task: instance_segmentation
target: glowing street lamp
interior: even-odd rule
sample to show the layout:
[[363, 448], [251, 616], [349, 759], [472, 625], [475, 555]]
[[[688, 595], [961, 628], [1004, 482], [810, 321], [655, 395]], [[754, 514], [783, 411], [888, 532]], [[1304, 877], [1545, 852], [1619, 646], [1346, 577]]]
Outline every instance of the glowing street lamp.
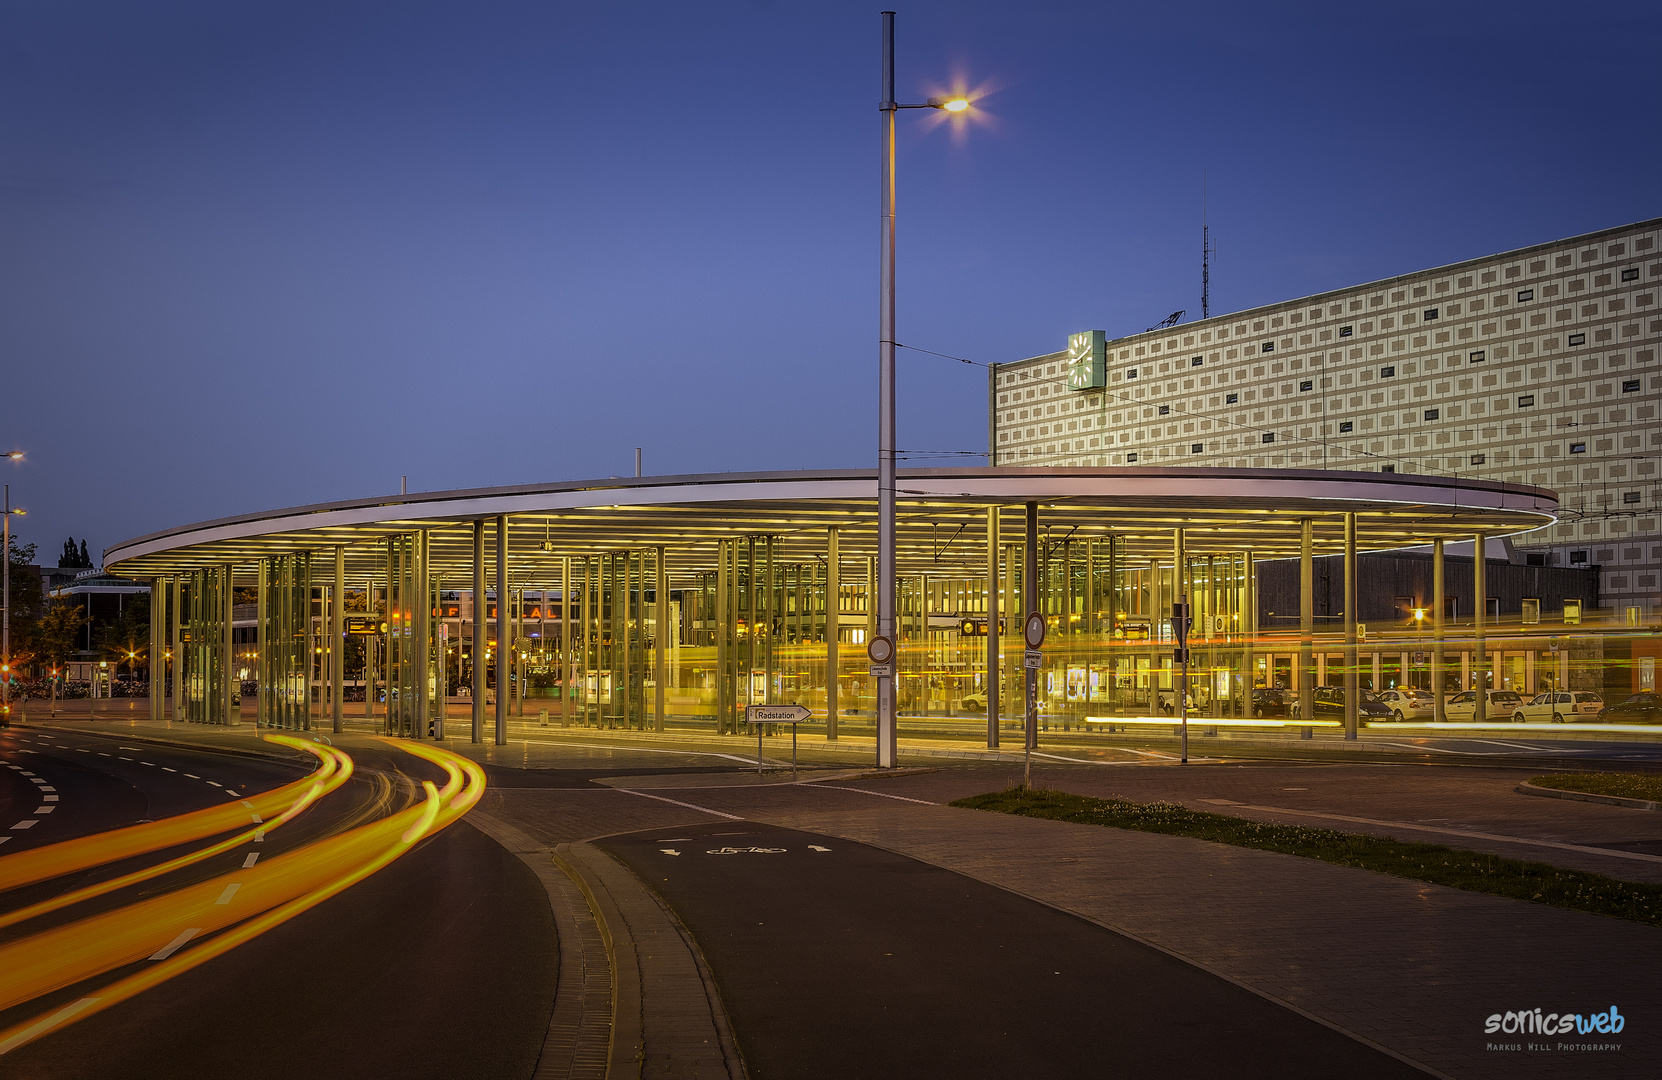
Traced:
[[[872, 667], [877, 674], [877, 766], [884, 769], [897, 765], [897, 700], [893, 644], [895, 636], [896, 532], [895, 364], [895, 274], [896, 110], [930, 108], [962, 114], [971, 104], [964, 96], [934, 97], [922, 104], [897, 104], [894, 93], [894, 11], [882, 12], [882, 99], [879, 106], [882, 117], [883, 159], [880, 212], [879, 473], [876, 638], [887, 645], [888, 662]], [[874, 640], [867, 648], [874, 661], [882, 645]]]

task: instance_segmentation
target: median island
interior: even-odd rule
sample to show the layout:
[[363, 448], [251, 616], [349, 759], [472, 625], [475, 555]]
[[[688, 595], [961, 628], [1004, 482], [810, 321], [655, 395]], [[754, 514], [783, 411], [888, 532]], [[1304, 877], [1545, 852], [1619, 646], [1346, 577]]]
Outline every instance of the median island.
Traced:
[[1194, 810], [1173, 802], [1142, 803], [1077, 795], [1060, 791], [1016, 787], [969, 797], [951, 803], [958, 807], [1178, 836], [1286, 854], [1461, 889], [1625, 919], [1651, 925], [1662, 925], [1662, 885], [1622, 881], [1601, 875], [1466, 850], [1325, 829], [1253, 821], [1222, 814]]
[[1662, 776], [1630, 773], [1568, 773], [1535, 777], [1527, 782], [1536, 787], [1618, 798], [1662, 802]]

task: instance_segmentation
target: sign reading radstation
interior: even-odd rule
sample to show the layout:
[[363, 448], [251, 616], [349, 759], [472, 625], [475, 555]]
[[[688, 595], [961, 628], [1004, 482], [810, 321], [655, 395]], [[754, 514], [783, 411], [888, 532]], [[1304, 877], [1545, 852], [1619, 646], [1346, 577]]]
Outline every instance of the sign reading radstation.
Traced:
[[1070, 335], [1068, 343], [1067, 375], [1069, 388], [1074, 390], [1102, 389], [1106, 384], [1106, 331], [1094, 330]]

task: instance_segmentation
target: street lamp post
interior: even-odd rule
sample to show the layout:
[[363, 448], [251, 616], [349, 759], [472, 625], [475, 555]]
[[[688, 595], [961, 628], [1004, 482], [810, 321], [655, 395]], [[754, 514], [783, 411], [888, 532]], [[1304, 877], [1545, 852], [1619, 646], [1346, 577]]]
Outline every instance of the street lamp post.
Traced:
[[[10, 726], [10, 693], [11, 679], [9, 625], [10, 603], [10, 581], [12, 574], [10, 555], [10, 518], [14, 513], [21, 514], [26, 512], [20, 508], [14, 510], [9, 504], [9, 483], [4, 488], [3, 538], [0, 538], [0, 548], [4, 564], [3, 582], [0, 586], [0, 725]], [[20, 460], [23, 454], [14, 451], [7, 455], [12, 460]]]
[[[882, 169], [880, 203], [880, 245], [879, 442], [878, 543], [876, 636], [893, 645], [895, 634], [896, 537], [895, 368], [895, 196], [896, 188], [895, 119], [899, 109], [933, 108], [960, 113], [970, 106], [966, 97], [932, 98], [923, 104], [898, 104], [894, 92], [894, 11], [882, 12]], [[893, 657], [877, 677], [877, 767], [895, 767], [897, 754], [896, 661]]]

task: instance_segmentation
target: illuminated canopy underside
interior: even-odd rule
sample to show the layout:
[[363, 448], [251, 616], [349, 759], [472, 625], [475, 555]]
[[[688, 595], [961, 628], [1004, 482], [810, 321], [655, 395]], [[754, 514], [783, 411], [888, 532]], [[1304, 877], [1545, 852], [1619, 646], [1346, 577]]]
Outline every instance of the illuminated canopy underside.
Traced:
[[[261, 557], [300, 551], [322, 554], [344, 545], [348, 578], [358, 582], [383, 570], [381, 538], [394, 533], [431, 529], [431, 570], [459, 586], [472, 577], [472, 521], [509, 514], [510, 565], [515, 586], [558, 586], [560, 558], [663, 544], [674, 577], [715, 567], [717, 540], [758, 535], [776, 536], [775, 560], [788, 563], [823, 559], [827, 526], [838, 526], [844, 560], [876, 554], [876, 475], [863, 470], [629, 478], [387, 496], [250, 514], [176, 528], [118, 544], [105, 554], [110, 571], [139, 578], [171, 575], [206, 566], [232, 564], [253, 583], [253, 564]], [[1022, 504], [1038, 502], [1041, 528], [1052, 542], [1123, 537], [1128, 561], [1171, 558], [1173, 528], [1186, 528], [1190, 556], [1250, 550], [1260, 559], [1296, 556], [1301, 518], [1312, 518], [1317, 555], [1342, 552], [1344, 512], [1357, 511], [1359, 549], [1381, 550], [1444, 540], [1468, 540], [1479, 530], [1495, 537], [1541, 527], [1556, 519], [1557, 496], [1547, 489], [1427, 476], [1333, 471], [1153, 468], [903, 470], [899, 475], [897, 565], [900, 575], [981, 576], [986, 568], [986, 508], [1001, 506], [1001, 543], [1022, 541]]]

